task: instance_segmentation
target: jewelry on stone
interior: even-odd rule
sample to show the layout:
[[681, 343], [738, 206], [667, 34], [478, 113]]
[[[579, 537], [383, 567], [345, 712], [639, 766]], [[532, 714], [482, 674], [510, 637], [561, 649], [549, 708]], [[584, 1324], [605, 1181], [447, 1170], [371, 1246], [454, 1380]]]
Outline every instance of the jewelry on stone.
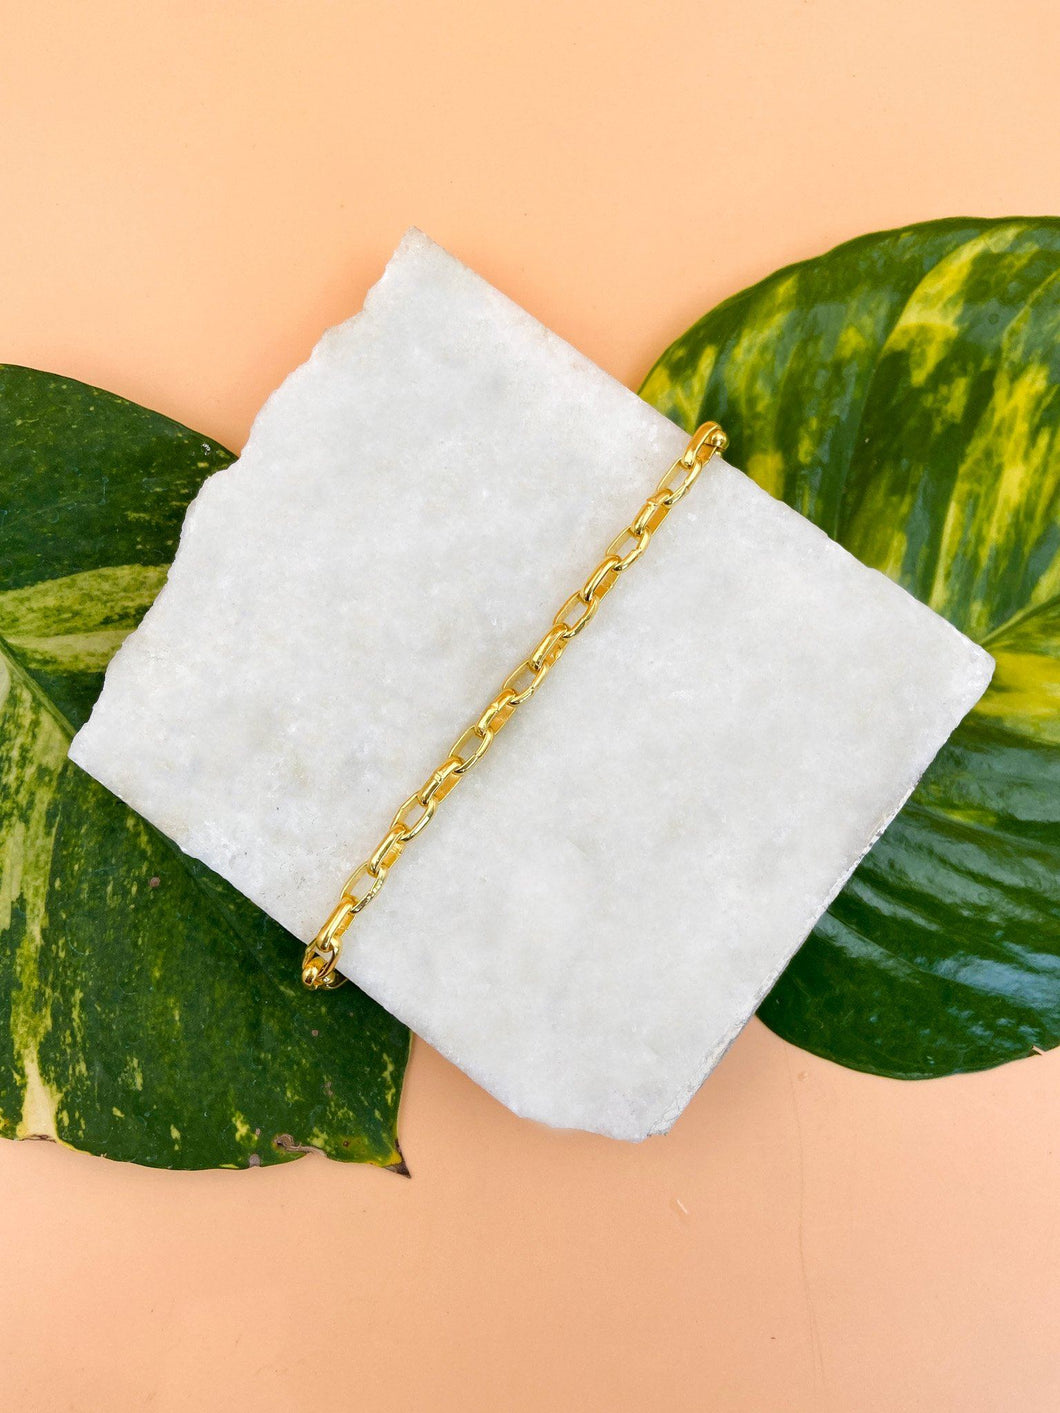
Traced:
[[725, 450], [729, 438], [715, 421], [701, 425], [630, 523], [613, 540], [601, 561], [579, 590], [571, 594], [556, 613], [552, 625], [530, 655], [505, 680], [499, 692], [475, 722], [461, 733], [440, 766], [400, 807], [375, 851], [350, 874], [341, 891], [339, 901], [303, 954], [302, 981], [309, 988], [334, 989], [346, 980], [337, 970], [344, 935], [354, 919], [380, 891], [391, 868], [406, 847], [431, 821], [440, 802], [483, 757], [494, 739], [519, 706], [531, 699], [569, 644], [594, 616], [600, 603], [622, 573], [641, 557], [654, 533], [676, 503], [687, 494], [712, 456]]

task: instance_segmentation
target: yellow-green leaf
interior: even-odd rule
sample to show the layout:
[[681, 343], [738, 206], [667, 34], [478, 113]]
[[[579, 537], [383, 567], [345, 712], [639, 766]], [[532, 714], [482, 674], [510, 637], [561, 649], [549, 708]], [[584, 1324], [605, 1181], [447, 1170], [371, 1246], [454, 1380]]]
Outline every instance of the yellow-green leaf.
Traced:
[[163, 1167], [243, 1166], [287, 1161], [315, 1148], [335, 1158], [401, 1168], [395, 1120], [409, 1043], [408, 1031], [352, 985], [331, 993], [310, 993], [300, 984], [300, 948], [294, 939], [67, 761], [67, 744], [98, 694], [106, 662], [155, 597], [173, 555], [185, 508], [206, 476], [233, 460], [225, 448], [163, 417], [95, 388], [31, 370], [0, 366], [0, 1135], [19, 1138], [45, 1137], [97, 1154]]
[[871, 235], [778, 273], [712, 310], [664, 353], [644, 383], [641, 394], [686, 429], [716, 417], [731, 435], [731, 458], [764, 487], [809, 517], [866, 563], [888, 574], [993, 652], [998, 664], [990, 689], [938, 757], [910, 801], [863, 863], [761, 1008], [766, 1024], [802, 1047], [859, 1069], [908, 1079], [985, 1068], [1060, 1042], [1060, 219], [966, 220], [960, 218]]

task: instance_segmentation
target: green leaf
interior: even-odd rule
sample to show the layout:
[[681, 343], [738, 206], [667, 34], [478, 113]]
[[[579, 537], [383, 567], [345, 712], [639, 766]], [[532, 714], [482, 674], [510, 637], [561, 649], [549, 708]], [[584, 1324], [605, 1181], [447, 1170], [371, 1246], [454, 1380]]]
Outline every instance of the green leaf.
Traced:
[[663, 354], [641, 388], [642, 395], [685, 429], [715, 417], [731, 435], [731, 458], [765, 488], [806, 515], [866, 563], [885, 572], [992, 652], [998, 663], [993, 683], [806, 943], [759, 1012], [774, 1031], [806, 1049], [859, 1069], [908, 1079], [980, 1069], [1060, 1043], [1060, 220], [953, 220], [867, 236], [776, 274], [711, 311]]
[[223, 447], [159, 415], [84, 384], [26, 369], [0, 366], [0, 1135], [46, 1138], [114, 1158], [176, 1169], [280, 1163], [316, 1148], [335, 1158], [401, 1168], [395, 1118], [410, 1039], [407, 1030], [353, 986], [316, 994], [300, 985], [300, 944], [221, 880], [193, 861], [66, 759], [67, 745], [97, 696], [106, 662], [158, 592], [174, 553], [185, 508], [206, 476], [234, 459]]

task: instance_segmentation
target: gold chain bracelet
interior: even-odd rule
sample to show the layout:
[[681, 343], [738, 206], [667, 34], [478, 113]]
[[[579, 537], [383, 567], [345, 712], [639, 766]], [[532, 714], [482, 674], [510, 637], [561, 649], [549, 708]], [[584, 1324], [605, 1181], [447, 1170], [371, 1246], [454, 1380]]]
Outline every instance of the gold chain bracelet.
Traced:
[[623, 572], [642, 556], [653, 534], [677, 502], [688, 492], [712, 456], [726, 448], [728, 439], [718, 423], [708, 422], [696, 430], [683, 454], [671, 466], [630, 524], [612, 541], [603, 559], [581, 588], [569, 596], [555, 616], [552, 625], [531, 654], [511, 673], [481, 716], [458, 737], [446, 758], [421, 787], [401, 805], [377, 848], [346, 880], [337, 905], [304, 953], [302, 979], [309, 988], [335, 988], [345, 980], [336, 970], [343, 936], [353, 920], [379, 892], [389, 872], [405, 848], [431, 821], [440, 802], [483, 757], [494, 739], [519, 706], [531, 698], [569, 644], [594, 616], [601, 601]]

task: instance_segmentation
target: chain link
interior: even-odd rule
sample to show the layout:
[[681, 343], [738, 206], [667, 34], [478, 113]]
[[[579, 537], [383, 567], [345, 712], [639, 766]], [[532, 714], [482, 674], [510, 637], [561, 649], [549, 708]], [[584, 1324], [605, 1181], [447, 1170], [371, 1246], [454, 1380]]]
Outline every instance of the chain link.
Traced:
[[676, 459], [628, 526], [613, 540], [601, 562], [583, 584], [562, 604], [546, 634], [526, 659], [505, 680], [499, 692], [476, 721], [458, 736], [444, 761], [395, 814], [388, 829], [373, 853], [353, 871], [343, 886], [338, 904], [305, 952], [301, 979], [310, 988], [334, 988], [344, 981], [336, 969], [344, 934], [355, 918], [380, 891], [393, 864], [433, 818], [439, 803], [484, 756], [495, 738], [517, 709], [533, 696], [570, 643], [594, 616], [600, 603], [624, 572], [643, 555], [651, 538], [674, 505], [686, 495], [711, 457], [727, 447], [727, 437], [717, 422], [709, 422], [698, 428], [681, 457]]

